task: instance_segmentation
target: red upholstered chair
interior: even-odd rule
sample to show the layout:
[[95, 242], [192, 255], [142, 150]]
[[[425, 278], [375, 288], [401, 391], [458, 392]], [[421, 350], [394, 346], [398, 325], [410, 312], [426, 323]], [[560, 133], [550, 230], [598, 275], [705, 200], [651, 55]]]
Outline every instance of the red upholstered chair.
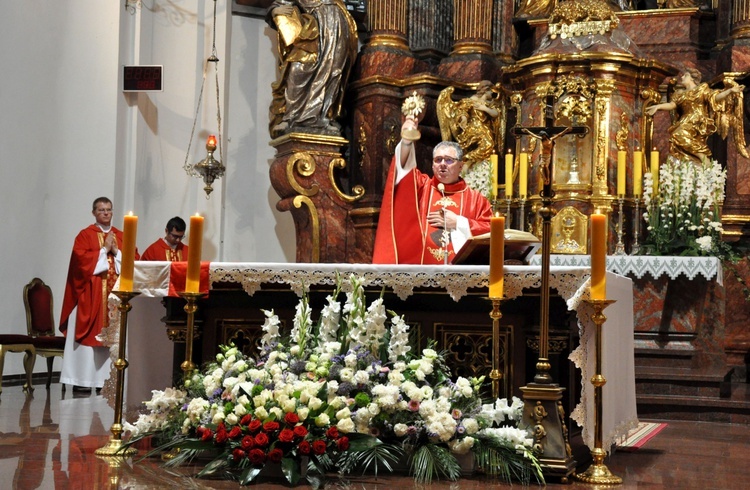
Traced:
[[32, 378], [34, 366], [36, 358], [36, 351], [31, 339], [28, 335], [5, 334], [0, 334], [0, 393], [2, 393], [2, 378], [4, 367], [4, 361], [6, 352], [25, 352], [24, 362], [24, 366], [26, 377], [26, 382], [23, 389], [27, 392], [33, 391]]
[[[63, 357], [65, 344], [65, 337], [55, 335], [55, 327], [53, 309], [53, 297], [50, 287], [38, 278], [34, 278], [24, 287], [23, 296], [26, 314], [28, 334], [32, 339], [37, 354], [47, 359], [48, 376], [46, 386], [51, 387], [53, 362], [55, 356]], [[61, 390], [65, 391], [64, 383]]]

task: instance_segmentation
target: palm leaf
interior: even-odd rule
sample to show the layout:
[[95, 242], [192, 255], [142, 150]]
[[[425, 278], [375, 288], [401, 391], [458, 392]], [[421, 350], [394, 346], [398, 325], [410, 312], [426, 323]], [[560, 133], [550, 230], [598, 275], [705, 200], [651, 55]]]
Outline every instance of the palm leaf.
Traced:
[[441, 476], [448, 480], [455, 481], [459, 479], [461, 475], [461, 469], [459, 464], [456, 459], [447, 448], [433, 444], [425, 444], [417, 448], [414, 452], [411, 461], [411, 471], [417, 483], [431, 484], [432, 479], [439, 479]]

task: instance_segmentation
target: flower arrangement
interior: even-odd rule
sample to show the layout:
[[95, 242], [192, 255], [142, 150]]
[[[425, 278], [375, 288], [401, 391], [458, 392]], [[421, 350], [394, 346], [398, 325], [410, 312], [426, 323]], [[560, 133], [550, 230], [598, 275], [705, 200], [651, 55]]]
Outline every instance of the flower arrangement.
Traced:
[[647, 233], [644, 245], [649, 255], [676, 255], [723, 256], [728, 253], [728, 246], [722, 241], [721, 206], [723, 202], [726, 172], [717, 161], [705, 159], [700, 163], [679, 160], [671, 156], [660, 166], [658, 188], [655, 193], [652, 173], [646, 173], [644, 177], [644, 200], [646, 209], [643, 216], [647, 224]]
[[484, 472], [507, 480], [544, 481], [532, 446], [533, 439], [528, 429], [518, 428], [523, 403], [514, 398], [509, 406], [505, 398], [484, 405], [479, 394], [483, 379], [452, 378], [444, 360], [431, 344], [419, 354], [410, 342], [408, 325], [403, 317], [386, 310], [382, 296], [366, 305], [362, 278], [350, 276], [343, 306], [339, 301], [343, 283], [339, 279], [315, 323], [306, 295], [299, 301], [289, 336], [282, 336], [280, 319], [270, 310], [266, 310], [261, 349], [257, 360], [244, 355], [234, 346], [222, 346], [216, 360], [185, 378], [182, 387], [153, 392], [153, 399], [145, 403], [146, 411], [137, 421], [124, 427], [130, 435], [127, 445], [153, 434], [165, 441], [153, 451], [180, 449], [167, 464], [177, 465], [204, 454], [212, 458], [197, 476], [220, 475], [248, 485], [270, 464], [280, 464], [285, 478], [295, 485], [306, 471], [310, 483], [335, 470], [344, 475], [358, 469], [391, 469], [396, 461], [408, 459], [410, 472], [419, 483], [438, 478], [456, 480], [461, 476], [460, 455], [472, 453]]

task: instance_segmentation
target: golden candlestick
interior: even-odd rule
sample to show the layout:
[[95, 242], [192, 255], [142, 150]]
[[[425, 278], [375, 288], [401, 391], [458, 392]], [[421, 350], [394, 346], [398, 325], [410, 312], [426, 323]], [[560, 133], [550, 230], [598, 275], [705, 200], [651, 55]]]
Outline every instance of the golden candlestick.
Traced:
[[95, 454], [99, 456], [113, 456], [126, 457], [131, 456], [137, 453], [137, 449], [130, 447], [122, 449], [122, 444], [121, 435], [123, 431], [122, 422], [122, 410], [124, 394], [124, 372], [128, 365], [126, 358], [127, 322], [127, 315], [132, 307], [130, 300], [140, 294], [140, 292], [130, 291], [121, 291], [117, 290], [111, 292], [119, 298], [120, 302], [118, 309], [120, 313], [120, 326], [118, 346], [118, 358], [114, 364], [117, 371], [116, 376], [116, 397], [114, 409], [114, 420], [110, 430], [112, 435], [108, 443], [104, 446], [96, 450]]
[[590, 380], [595, 389], [594, 409], [595, 413], [595, 433], [594, 448], [590, 451], [594, 462], [584, 473], [575, 475], [576, 479], [588, 483], [609, 485], [622, 483], [622, 478], [612, 474], [603, 462], [606, 453], [602, 446], [602, 388], [607, 381], [602, 374], [602, 326], [606, 320], [603, 310], [616, 300], [603, 300], [583, 300], [593, 306], [594, 310], [592, 317], [596, 329], [595, 340], [596, 345], [595, 352], [596, 372]]
[[[492, 369], [489, 376], [492, 383], [492, 395], [495, 400], [499, 398], [501, 382], [503, 385], [503, 394], [506, 398], [511, 396], [510, 390], [513, 388], [509, 383], [513, 379], [512, 372], [512, 362], [505, 357], [501, 365], [500, 332], [500, 320], [502, 316], [500, 305], [504, 298], [489, 298], [492, 303], [492, 309], [490, 313], [493, 327], [492, 332], [492, 342], [493, 346], [492, 355]], [[513, 338], [513, 334], [512, 329], [508, 331], [507, 342], [505, 343], [506, 353], [512, 352]], [[504, 376], [504, 372], [508, 372], [508, 376]]]
[[178, 292], [179, 295], [187, 301], [184, 310], [187, 315], [185, 358], [185, 361], [180, 365], [186, 378], [190, 376], [192, 372], [196, 367], [192, 360], [192, 355], [194, 334], [195, 314], [197, 310], [197, 300], [207, 295], [206, 293], [198, 292]]

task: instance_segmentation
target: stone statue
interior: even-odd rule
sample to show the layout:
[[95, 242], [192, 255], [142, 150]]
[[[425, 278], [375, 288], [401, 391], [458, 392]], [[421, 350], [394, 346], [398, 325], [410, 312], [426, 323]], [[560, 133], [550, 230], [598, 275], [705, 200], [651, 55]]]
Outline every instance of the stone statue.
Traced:
[[491, 155], [502, 141], [505, 130], [505, 106], [500, 96], [500, 90], [487, 80], [482, 80], [478, 85], [476, 92], [472, 96], [456, 101], [451, 98], [455, 87], [448, 87], [442, 90], [438, 98], [436, 105], [442, 140], [454, 140], [460, 145], [464, 152], [464, 161], [470, 166], [476, 163], [489, 160]]
[[723, 139], [731, 132], [738, 152], [746, 158], [750, 158], [746, 148], [743, 124], [743, 93], [744, 87], [729, 79], [724, 82], [727, 87], [723, 90], [712, 89], [705, 83], [701, 83], [701, 73], [693, 68], [686, 68], [679, 78], [683, 88], [674, 93], [671, 101], [650, 106], [646, 110], [647, 115], [652, 116], [659, 110], [677, 111], [677, 120], [669, 127], [670, 155], [680, 159], [686, 159], [699, 162], [712, 156], [707, 144], [708, 137], [717, 132]]
[[270, 25], [278, 31], [279, 40], [280, 78], [273, 86], [273, 100], [271, 106], [270, 134], [274, 137], [293, 131], [338, 135], [341, 129], [336, 120], [340, 118], [345, 85], [356, 55], [358, 42], [356, 24], [341, 0], [275, 0], [268, 10], [267, 19]]

